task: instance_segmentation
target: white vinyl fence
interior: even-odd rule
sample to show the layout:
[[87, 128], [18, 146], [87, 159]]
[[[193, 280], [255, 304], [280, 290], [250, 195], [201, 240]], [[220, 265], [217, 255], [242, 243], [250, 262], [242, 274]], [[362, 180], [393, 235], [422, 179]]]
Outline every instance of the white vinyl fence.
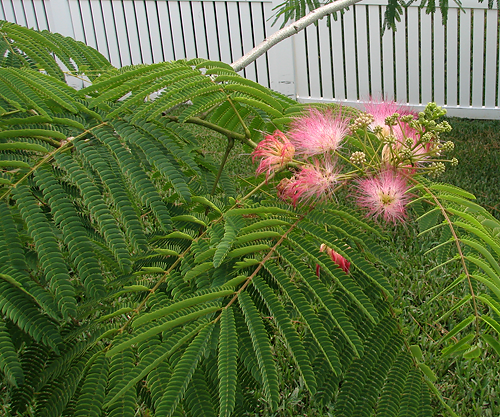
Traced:
[[[380, 29], [385, 9], [384, 0], [363, 0], [328, 26], [325, 19], [279, 44], [242, 71], [242, 75], [304, 102], [333, 101], [356, 105], [372, 96], [389, 98], [421, 108], [430, 100], [446, 107], [450, 115], [474, 118], [500, 118], [499, 13], [473, 0], [462, 0], [463, 12], [451, 5], [447, 23], [443, 27], [439, 11], [433, 17], [414, 5], [406, 10], [396, 32], [387, 31], [383, 36]], [[40, 30], [46, 29], [72, 37], [98, 49], [116, 66], [198, 57], [233, 62], [279, 28], [271, 25], [272, 8], [282, 0], [191, 1], [185, 0], [1, 0], [0, 18]]]

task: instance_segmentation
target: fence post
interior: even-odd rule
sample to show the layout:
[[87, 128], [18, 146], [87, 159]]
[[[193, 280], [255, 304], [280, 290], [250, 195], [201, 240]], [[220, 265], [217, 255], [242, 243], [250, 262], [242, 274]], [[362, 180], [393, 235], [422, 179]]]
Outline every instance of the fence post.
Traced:
[[[272, 89], [281, 93], [293, 99], [296, 99], [296, 87], [295, 72], [294, 57], [293, 36], [282, 41], [273, 47], [268, 51], [268, 55], [270, 78], [270, 85]], [[272, 9], [281, 3], [283, 0], [273, 0], [272, 3], [265, 3], [266, 7], [266, 27], [268, 36], [280, 29], [281, 20], [276, 22], [274, 26], [270, 26], [274, 20]]]

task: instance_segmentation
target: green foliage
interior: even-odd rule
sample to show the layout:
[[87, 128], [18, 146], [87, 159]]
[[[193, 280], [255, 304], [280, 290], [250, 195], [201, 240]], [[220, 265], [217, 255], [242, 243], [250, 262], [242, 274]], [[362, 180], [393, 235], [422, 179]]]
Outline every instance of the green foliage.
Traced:
[[[379, 227], [347, 207], [319, 205], [307, 211], [289, 208], [273, 196], [271, 183], [245, 186], [246, 196], [236, 195], [236, 179], [224, 174], [199, 145], [187, 126], [194, 124], [243, 143], [248, 152], [264, 131], [270, 131], [302, 108], [283, 96], [237, 76], [227, 65], [201, 59], [115, 69], [93, 50], [55, 34], [33, 32], [4, 22], [1, 27], [8, 51], [0, 65], [0, 272], [0, 367], [4, 399], [13, 414], [43, 416], [128, 416], [140, 413], [158, 416], [238, 415], [279, 413], [285, 384], [280, 374], [292, 365], [304, 387], [303, 398], [323, 412], [329, 408], [338, 416], [429, 415], [433, 374], [420, 358], [414, 358], [391, 302], [394, 292], [380, 265], [398, 266], [393, 256], [378, 243], [384, 237]], [[443, 216], [452, 235], [445, 235], [436, 251], [450, 243], [464, 267], [464, 280], [470, 283], [470, 292], [459, 307], [472, 306], [471, 318], [442, 341], [448, 355], [460, 353], [473, 360], [483, 341], [498, 353], [500, 298], [498, 254], [500, 224], [463, 191], [450, 186], [424, 182], [415, 189], [422, 233], [439, 226]], [[78, 92], [66, 85], [56, 57], [75, 75], [87, 76], [93, 84]], [[322, 243], [334, 249], [352, 263], [348, 276], [319, 248]], [[451, 335], [462, 337], [458, 344], [450, 344]], [[174, 116], [177, 105], [192, 102]]]

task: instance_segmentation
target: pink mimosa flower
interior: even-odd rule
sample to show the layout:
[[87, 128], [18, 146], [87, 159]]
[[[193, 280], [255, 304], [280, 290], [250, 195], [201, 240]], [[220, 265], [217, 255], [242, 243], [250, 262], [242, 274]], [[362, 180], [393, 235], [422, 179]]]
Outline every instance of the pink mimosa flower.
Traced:
[[[373, 116], [374, 120], [369, 127], [372, 129], [378, 127], [382, 128], [382, 136], [389, 136], [391, 133], [391, 127], [387, 126], [385, 123], [386, 118], [398, 112], [400, 116], [412, 114], [416, 116], [414, 112], [407, 108], [393, 101], [380, 101], [372, 100], [364, 104], [365, 111]], [[411, 129], [404, 123], [404, 133], [399, 125], [392, 126], [392, 133], [398, 141], [403, 141], [405, 136], [406, 137], [413, 134], [413, 129]]]
[[298, 201], [307, 201], [315, 198], [319, 200], [323, 200], [331, 195], [337, 182], [338, 175], [333, 163], [330, 159], [326, 158], [320, 162], [316, 159], [313, 165], [306, 165], [296, 174], [294, 178], [281, 183], [278, 189], [278, 195], [286, 201], [290, 200], [295, 207]]
[[335, 115], [331, 109], [321, 111], [315, 108], [311, 108], [308, 115], [296, 119], [291, 123], [289, 134], [290, 139], [297, 149], [298, 153], [308, 156], [322, 154], [329, 151], [334, 152], [340, 147], [341, 143], [349, 132], [349, 119], [343, 117], [340, 111]]
[[358, 186], [358, 193], [357, 204], [361, 207], [367, 209], [370, 215], [377, 219], [382, 216], [385, 221], [394, 223], [405, 220], [406, 214], [406, 206], [411, 198], [406, 192], [409, 188], [404, 175], [389, 169], [381, 172], [377, 177], [366, 178], [359, 181]]
[[285, 134], [278, 130], [277, 130], [271, 135], [267, 135], [257, 146], [253, 152], [252, 159], [254, 161], [259, 158], [262, 158], [256, 172], [258, 174], [266, 172], [266, 179], [272, 172], [281, 168], [293, 158], [295, 152], [295, 148], [285, 135]]
[[320, 249], [321, 252], [325, 252], [331, 257], [332, 261], [336, 264], [347, 274], [349, 273], [351, 263], [345, 258], [334, 250], [330, 248], [324, 244], [321, 244]]

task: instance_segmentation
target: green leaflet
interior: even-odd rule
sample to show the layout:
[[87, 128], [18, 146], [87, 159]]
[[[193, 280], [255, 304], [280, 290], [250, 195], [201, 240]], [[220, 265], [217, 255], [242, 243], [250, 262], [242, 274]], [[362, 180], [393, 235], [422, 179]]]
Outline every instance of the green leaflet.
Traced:
[[241, 103], [250, 106], [248, 107], [258, 108], [262, 110], [271, 116], [276, 118], [282, 115], [280, 111], [275, 109], [269, 105], [261, 101], [252, 98], [235, 95], [233, 95], [231, 99], [235, 102]]
[[253, 232], [255, 230], [259, 230], [259, 229], [275, 227], [282, 226], [288, 227], [291, 225], [289, 222], [279, 219], [268, 219], [264, 220], [261, 220], [244, 227], [240, 230], [240, 234], [243, 235]]
[[454, 326], [452, 330], [447, 333], [441, 340], [440, 343], [443, 343], [450, 339], [467, 327], [474, 321], [475, 321], [476, 317], [474, 316], [469, 316], [469, 317], [465, 319], [461, 322], [455, 326]]
[[108, 382], [109, 362], [103, 353], [99, 353], [88, 371], [83, 384], [76, 408], [75, 417], [97, 417], [101, 416], [106, 386]]
[[181, 358], [177, 363], [174, 369], [172, 376], [169, 381], [165, 393], [158, 403], [155, 416], [159, 417], [168, 417], [172, 416], [175, 410], [186, 390], [190, 381], [207, 346], [207, 342], [210, 337], [215, 325], [211, 323], [202, 329], [184, 352]]
[[[254, 98], [263, 102], [269, 106], [276, 110], [277, 114], [282, 112], [283, 108], [279, 102], [270, 96], [268, 92], [264, 90], [256, 88], [252, 86], [238, 84], [228, 84], [224, 85], [224, 90], [230, 92], [235, 91], [243, 93], [253, 99]], [[273, 117], [279, 117], [278, 115]], [[236, 99], [235, 101], [240, 101]]]
[[224, 225], [224, 235], [218, 245], [214, 254], [213, 263], [213, 267], [215, 268], [219, 267], [226, 257], [236, 239], [238, 232], [244, 224], [244, 221], [242, 217], [238, 216], [239, 217], [226, 217]]
[[466, 259], [471, 262], [480, 267], [489, 277], [492, 283], [499, 289], [500, 289], [500, 276], [493, 271], [493, 269], [485, 262], [483, 260], [471, 255], [465, 256], [465, 260]]
[[[131, 349], [126, 349], [112, 356], [110, 361], [109, 380], [109, 386], [110, 388], [108, 396], [114, 396], [119, 389], [121, 382], [127, 379], [130, 373], [134, 370], [136, 361], [135, 356]], [[122, 397], [120, 402], [113, 404], [108, 410], [108, 415], [114, 417], [129, 416], [134, 414], [136, 405], [137, 398], [136, 389], [129, 389]], [[117, 339], [120, 340], [120, 335]]]
[[83, 375], [83, 371], [86, 363], [90, 355], [89, 353], [78, 360], [73, 362], [67, 373], [63, 376], [58, 378], [45, 386], [41, 391], [40, 396], [44, 399], [37, 404], [37, 414], [49, 417], [55, 417], [60, 416], [77, 389], [80, 381]]
[[458, 187], [449, 184], [439, 183], [434, 183], [428, 187], [432, 190], [441, 191], [442, 191], [460, 196], [468, 199], [475, 200], [476, 198], [474, 195]]
[[221, 309], [216, 305], [215, 307], [210, 307], [184, 315], [154, 327], [127, 340], [120, 344], [116, 345], [107, 352], [107, 357], [112, 356], [126, 349], [132, 345], [148, 339], [160, 333], [195, 319], [215, 312]]
[[234, 244], [237, 245], [245, 244], [249, 242], [257, 240], [270, 239], [277, 239], [281, 238], [283, 234], [281, 233], [276, 232], [272, 231], [263, 231], [261, 232], [256, 232], [250, 233], [240, 236], [235, 240]]
[[172, 221], [177, 221], [190, 222], [195, 223], [201, 225], [205, 227], [207, 226], [203, 221], [199, 219], [194, 216], [190, 215], [178, 215], [180, 216], [176, 216], [172, 217]]
[[220, 322], [219, 347], [218, 358], [219, 394], [219, 417], [229, 417], [232, 413], [234, 409], [236, 400], [237, 374], [238, 338], [235, 324], [233, 312], [232, 308], [227, 308], [222, 310]]
[[262, 377], [262, 382], [265, 395], [272, 411], [277, 408], [279, 399], [279, 394], [278, 377], [268, 337], [260, 316], [258, 311], [255, 306], [250, 297], [245, 291], [238, 296], [239, 304], [244, 314], [246, 323], [252, 340], [253, 348], [255, 352]]
[[443, 358], [449, 356], [450, 356], [465, 350], [469, 348], [470, 347], [469, 342], [473, 340], [475, 336], [474, 334], [469, 334], [464, 337], [458, 342], [442, 350], [442, 356]]
[[0, 320], [0, 369], [7, 378], [7, 380], [11, 385], [18, 386], [24, 382], [24, 373], [19, 360], [16, 350], [3, 320]]
[[299, 275], [304, 280], [328, 313], [353, 350], [356, 356], [360, 356], [363, 351], [363, 345], [361, 340], [354, 327], [343, 310], [341, 306], [324, 285], [304, 263], [293, 253], [284, 247], [277, 248], [277, 251], [288, 263], [290, 267], [296, 271]]
[[[54, 220], [62, 231], [65, 244], [68, 246], [70, 257], [77, 269], [85, 287], [91, 297], [96, 298], [101, 297], [105, 293], [104, 286], [104, 280], [100, 272], [98, 263], [94, 258], [91, 241], [88, 237], [87, 232], [81, 221], [81, 219], [64, 189], [56, 180], [53, 175], [49, 170], [43, 168], [38, 170], [35, 177], [37, 182], [44, 191], [53, 208]], [[78, 185], [82, 187], [87, 193], [89, 200], [96, 196], [100, 199], [100, 193], [93, 186], [89, 179], [84, 177], [81, 173], [76, 180]], [[69, 160], [67, 155], [58, 155], [57, 161], [66, 169], [70, 169], [76, 171], [80, 171], [80, 167]]]
[[316, 391], [316, 379], [310, 363], [309, 357], [297, 332], [292, 325], [291, 320], [277, 297], [271, 289], [260, 276], [256, 275], [252, 280], [251, 283], [259, 292], [262, 298], [266, 304], [276, 323], [280, 331], [286, 340], [289, 350], [293, 357], [304, 379], [306, 385], [313, 396]]
[[252, 253], [264, 251], [271, 249], [267, 244], [259, 244], [257, 245], [253, 245], [247, 246], [240, 248], [234, 249], [228, 253], [227, 257], [230, 258], [240, 257], [243, 256], [248, 255]]
[[490, 327], [496, 331], [499, 336], [500, 334], [500, 323], [497, 322], [497, 321], [490, 317], [486, 316], [482, 315], [484, 316], [480, 316], [480, 319], [490, 326]]
[[293, 239], [303, 250], [307, 250], [308, 255], [316, 264], [321, 266], [322, 270], [330, 274], [338, 283], [341, 287], [358, 306], [364, 311], [371, 321], [375, 323], [378, 318], [378, 314], [374, 306], [355, 281], [346, 274], [340, 271], [338, 267], [326, 254], [322, 254], [316, 246], [302, 238], [298, 234], [294, 233], [289, 236], [289, 239]]
[[198, 368], [195, 371], [186, 391], [184, 402], [187, 406], [186, 408], [189, 409], [192, 415], [203, 417], [217, 417], [214, 404], [212, 400], [213, 396], [212, 394], [210, 377], [205, 375], [207, 374]]
[[192, 202], [201, 204], [206, 206], [212, 209], [217, 212], [217, 213], [222, 214], [222, 213], [218, 207], [213, 203], [206, 198], [201, 196], [193, 196], [191, 200], [192, 200]]
[[[396, 324], [394, 320], [387, 318], [378, 324], [366, 342], [366, 346], [370, 346], [370, 349], [363, 355], [353, 361], [345, 376], [345, 381], [342, 385], [336, 404], [336, 416], [358, 416], [353, 413], [357, 403], [362, 407], [367, 396], [363, 396], [365, 384], [374, 378], [370, 373], [380, 371], [380, 367], [385, 367], [387, 372], [390, 368], [386, 366], [397, 356], [402, 345], [402, 340], [398, 336], [393, 337], [396, 330]], [[371, 390], [376, 389], [373, 385]], [[384, 360], [380, 361], [383, 356]]]
[[213, 262], [209, 261], [195, 266], [194, 268], [187, 272], [184, 278], [187, 281], [191, 280], [199, 275], [204, 273], [214, 268]]
[[238, 208], [232, 209], [228, 211], [223, 215], [226, 217], [234, 216], [251, 215], [262, 215], [267, 214], [286, 215], [295, 216], [295, 213], [288, 210], [283, 209], [276, 207], [272, 207], [258, 206], [260, 207], [246, 208]]
[[[47, 279], [50, 283], [51, 290], [54, 294], [60, 310], [65, 318], [72, 316], [76, 316], [76, 302], [74, 289], [70, 281], [69, 269], [65, 261], [52, 227], [42, 212], [39, 205], [26, 186], [20, 186], [15, 189], [14, 196], [19, 206], [21, 214], [28, 225], [28, 231], [32, 237]], [[42, 188], [55, 186], [55, 179], [45, 170], [41, 169], [38, 173], [39, 182]]]
[[439, 318], [435, 321], [438, 322], [447, 318], [448, 317], [455, 311], [467, 303], [473, 298], [470, 294], [466, 294], [459, 302], [455, 303], [451, 309], [450, 309], [444, 314]]
[[327, 360], [330, 368], [336, 375], [340, 374], [340, 364], [338, 354], [329, 337], [328, 333], [309, 303], [304, 296], [294, 285], [286, 274], [277, 266], [271, 262], [267, 262], [264, 266], [269, 272], [273, 278], [283, 290], [286, 295], [290, 300], [299, 314], [303, 319], [309, 328], [313, 337]]
[[491, 336], [486, 334], [482, 334], [481, 337], [496, 353], [496, 354], [500, 356], [500, 344], [496, 339]]
[[108, 408], [114, 404], [118, 399], [134, 386], [154, 369], [158, 368], [161, 363], [169, 358], [173, 354], [184, 344], [203, 329], [207, 325], [205, 323], [188, 326], [180, 332], [168, 339], [168, 342], [157, 346], [150, 352], [142, 358], [140, 362], [120, 385], [120, 390], [115, 393], [113, 397], [109, 398], [103, 408]]
[[488, 294], [476, 294], [476, 298], [486, 304], [494, 311], [497, 316], [500, 316], [500, 303]]
[[6, 143], [0, 143], [0, 150], [22, 150], [40, 152], [44, 153], [48, 153], [49, 152], [47, 148], [43, 146], [37, 144], [22, 142], [10, 142]]
[[211, 292], [207, 294], [191, 297], [178, 302], [166, 307], [156, 310], [151, 313], [144, 314], [135, 319], [132, 325], [135, 329], [136, 328], [149, 322], [173, 313], [182, 309], [207, 302], [219, 298], [225, 297], [234, 294], [234, 290], [230, 289], [226, 290], [223, 290]]

